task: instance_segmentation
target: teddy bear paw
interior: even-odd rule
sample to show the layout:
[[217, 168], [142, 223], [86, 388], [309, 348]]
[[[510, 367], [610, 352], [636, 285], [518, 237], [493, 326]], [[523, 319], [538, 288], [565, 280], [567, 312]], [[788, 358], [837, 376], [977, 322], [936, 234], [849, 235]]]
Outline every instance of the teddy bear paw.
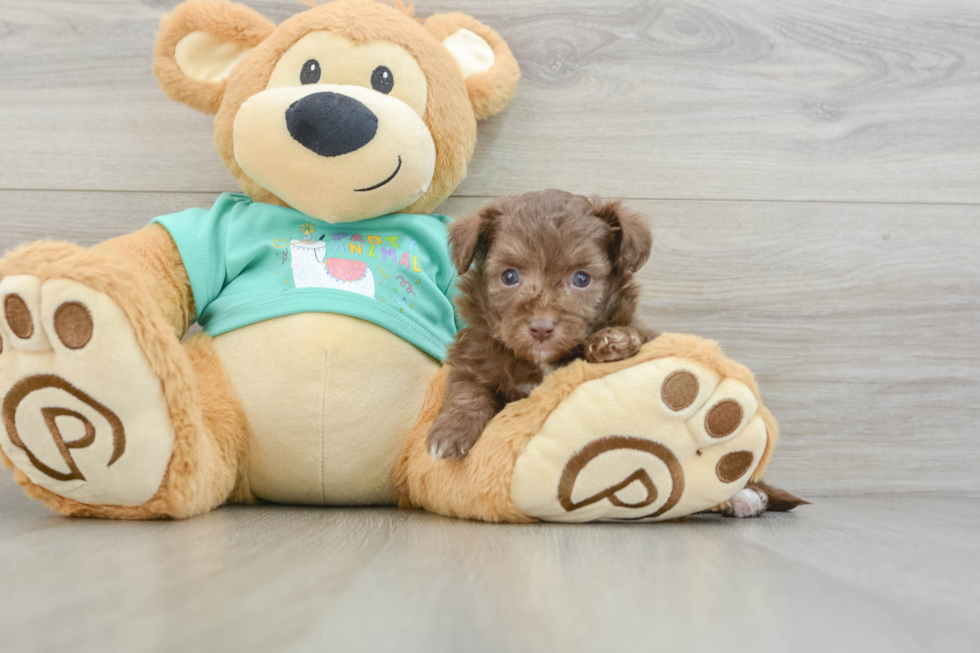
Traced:
[[672, 357], [649, 361], [580, 385], [557, 407], [517, 460], [511, 488], [513, 502], [528, 515], [546, 521], [580, 522], [593, 521], [659, 521], [696, 513], [729, 500], [743, 488], [760, 461], [767, 445], [767, 430], [758, 410], [758, 399], [747, 386], [690, 360]]
[[57, 494], [87, 504], [139, 505], [154, 497], [167, 470], [175, 438], [160, 380], [151, 370], [123, 311], [107, 296], [72, 280], [54, 279], [43, 282], [30, 274], [5, 277], [0, 284], [0, 412], [4, 424], [0, 432], [0, 448], [12, 464], [35, 484]]

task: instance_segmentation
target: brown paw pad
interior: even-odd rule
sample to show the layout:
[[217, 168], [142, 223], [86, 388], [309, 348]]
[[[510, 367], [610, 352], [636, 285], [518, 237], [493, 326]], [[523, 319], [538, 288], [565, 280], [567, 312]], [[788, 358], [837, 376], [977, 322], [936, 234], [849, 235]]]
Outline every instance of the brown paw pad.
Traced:
[[716, 466], [715, 471], [717, 478], [724, 483], [730, 483], [735, 481], [742, 477], [750, 468], [754, 460], [754, 456], [752, 452], [748, 451], [735, 451], [724, 455], [719, 460]]
[[13, 334], [18, 338], [25, 340], [30, 339], [34, 332], [34, 327], [32, 317], [26, 302], [20, 295], [14, 294], [10, 294], [5, 297], [4, 302], [4, 309], [7, 323]]
[[69, 349], [76, 350], [81, 349], [87, 345], [92, 338], [94, 326], [91, 314], [87, 307], [78, 301], [69, 301], [60, 305], [54, 313], [54, 329], [60, 341]]
[[705, 418], [705, 430], [712, 438], [720, 438], [728, 436], [736, 430], [741, 423], [743, 416], [743, 410], [740, 404], [734, 400], [728, 399], [718, 403], [709, 410]]
[[667, 407], [676, 412], [689, 407], [697, 398], [699, 390], [699, 383], [694, 374], [684, 369], [671, 373], [664, 382], [661, 389], [661, 396], [664, 403]]

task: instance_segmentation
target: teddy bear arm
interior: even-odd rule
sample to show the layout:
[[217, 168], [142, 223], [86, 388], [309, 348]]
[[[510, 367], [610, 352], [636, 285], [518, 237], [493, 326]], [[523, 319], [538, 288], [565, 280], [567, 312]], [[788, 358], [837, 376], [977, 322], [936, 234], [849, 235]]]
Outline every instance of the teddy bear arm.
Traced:
[[151, 224], [135, 232], [105, 241], [92, 247], [92, 251], [99, 253], [113, 260], [125, 269], [139, 289], [151, 302], [159, 308], [164, 318], [173, 328], [178, 338], [182, 337], [195, 318], [195, 304], [188, 275], [177, 247], [167, 230], [159, 224]]

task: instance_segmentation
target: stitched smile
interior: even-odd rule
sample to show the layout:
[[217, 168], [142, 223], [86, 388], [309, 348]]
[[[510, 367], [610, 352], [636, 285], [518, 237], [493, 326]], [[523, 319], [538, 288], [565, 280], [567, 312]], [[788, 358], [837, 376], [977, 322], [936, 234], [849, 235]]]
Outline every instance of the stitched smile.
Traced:
[[375, 190], [385, 185], [395, 178], [399, 172], [402, 166], [402, 160], [399, 154], [398, 159], [398, 163], [396, 168], [394, 172], [387, 178], [383, 181], [375, 185], [366, 188], [356, 189], [355, 188], [354, 192], [365, 192]]

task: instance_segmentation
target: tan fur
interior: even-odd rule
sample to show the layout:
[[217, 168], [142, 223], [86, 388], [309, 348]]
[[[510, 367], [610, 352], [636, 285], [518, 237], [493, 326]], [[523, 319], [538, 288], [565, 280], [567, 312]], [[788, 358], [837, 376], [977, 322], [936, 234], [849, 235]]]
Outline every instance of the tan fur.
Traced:
[[[283, 203], [246, 176], [234, 161], [232, 133], [235, 115], [246, 98], [265, 89], [279, 56], [310, 31], [328, 30], [355, 42], [384, 39], [404, 47], [419, 63], [428, 78], [426, 119], [437, 149], [436, 171], [428, 192], [406, 210], [427, 213], [452, 192], [465, 175], [476, 141], [476, 120], [500, 110], [512, 96], [519, 77], [516, 61], [499, 35], [470, 18], [458, 15], [433, 16], [422, 26], [405, 11], [368, 0], [341, 0], [300, 13], [277, 28], [249, 8], [212, 0], [190, 0], [162, 22], [154, 67], [161, 85], [170, 97], [215, 116], [215, 141], [220, 154], [245, 191], [258, 202]], [[142, 506], [87, 505], [61, 497], [34, 484], [19, 470], [13, 476], [28, 494], [62, 514], [125, 519], [183, 518], [210, 510], [225, 501], [253, 501], [246, 474], [248, 428], [241, 405], [208, 336], [200, 336], [181, 346], [179, 340], [195, 312], [186, 273], [173, 243], [163, 228], [154, 226], [88, 250], [64, 243], [41, 243], [19, 249], [0, 262], [0, 276], [29, 273], [40, 280], [69, 279], [107, 295], [124, 313], [152, 372], [159, 379], [175, 436], [172, 457], [157, 494]], [[514, 504], [510, 494], [516, 460], [558, 405], [580, 384], [666, 355], [690, 359], [745, 384], [758, 398], [758, 388], [748, 369], [726, 358], [714, 342], [670, 333], [644, 346], [634, 359], [595, 365], [577, 361], [551, 375], [529, 398], [512, 403], [493, 420], [466, 459], [460, 462], [432, 461], [424, 446], [425, 436], [441, 405], [448, 369], [442, 369], [430, 386], [418, 421], [406, 441], [394, 473], [403, 504], [419, 506], [447, 515], [491, 521], [531, 522]], [[188, 79], [175, 63], [176, 46], [185, 35], [201, 30], [231, 42], [254, 48], [233, 68], [227, 81], [204, 83]], [[458, 64], [440, 41], [461, 28], [469, 29], [488, 41], [498, 61], [492, 69], [463, 80]], [[768, 445], [752, 479], [760, 479], [778, 436], [776, 422], [762, 403], [758, 409], [768, 429]], [[0, 453], [0, 462], [10, 469], [11, 461]]]
[[[358, 43], [382, 39], [403, 46], [418, 62], [427, 77], [427, 106], [424, 118], [436, 146], [436, 168], [429, 190], [404, 211], [408, 213], [428, 213], [449, 196], [465, 176], [476, 143], [476, 120], [500, 112], [513, 96], [520, 74], [516, 60], [498, 33], [462, 13], [430, 16], [424, 27], [412, 18], [409, 9], [389, 6], [370, 0], [339, 0], [315, 7], [289, 18], [273, 31], [269, 23], [250, 10], [231, 4], [216, 4], [211, 0], [191, 0], [164, 20], [153, 67], [162, 86], [172, 98], [207, 113], [215, 113], [215, 142], [220, 155], [243, 189], [253, 200], [285, 206], [285, 202], [247, 176], [234, 159], [233, 127], [236, 114], [244, 101], [266, 88], [275, 65], [286, 50], [311, 31], [327, 30]], [[230, 41], [256, 47], [232, 71], [226, 83], [208, 84], [186, 79], [174, 62], [174, 50], [181, 37], [192, 31], [203, 30], [222, 17], [242, 20], [242, 34], [223, 28], [215, 35], [228, 37]], [[441, 44], [441, 39], [464, 27], [483, 37], [494, 50], [497, 63], [492, 69], [464, 80], [455, 59]]]
[[[162, 20], [154, 57], [154, 70], [163, 90], [172, 98], [203, 112], [215, 114], [215, 141], [221, 156], [246, 192], [257, 202], [284, 203], [245, 175], [234, 160], [232, 133], [235, 115], [246, 98], [265, 89], [280, 55], [311, 31], [328, 30], [356, 43], [381, 39], [400, 45], [416, 59], [427, 77], [427, 105], [424, 118], [437, 150], [435, 175], [427, 192], [406, 211], [429, 212], [455, 189], [464, 176], [476, 141], [476, 118], [501, 109], [513, 93], [518, 77], [516, 61], [498, 35], [471, 18], [455, 16], [435, 20], [430, 27], [462, 25], [489, 40], [504, 73], [477, 75], [468, 89], [455, 59], [434, 34], [412, 18], [413, 8], [395, 0], [392, 7], [370, 0], [342, 0], [314, 7], [284, 22], [279, 28], [248, 7], [220, 0], [188, 0]], [[177, 249], [164, 228], [155, 225], [86, 250], [65, 243], [42, 243], [20, 248], [0, 262], [0, 276], [27, 273], [41, 280], [68, 279], [105, 294], [122, 309], [152, 372], [160, 381], [175, 435], [173, 454], [158, 493], [141, 507], [90, 506], [60, 497], [32, 483], [17, 470], [14, 475], [26, 492], [62, 514], [129, 519], [169, 517], [182, 518], [209, 510], [226, 500], [245, 501], [253, 499], [245, 475], [247, 427], [243, 410], [209, 339], [202, 335], [184, 346], [178, 342], [196, 313], [188, 279]], [[221, 41], [251, 49], [231, 70], [227, 80], [204, 82], [186, 77], [177, 62], [177, 48], [184, 36], [203, 31]], [[7, 457], [0, 455], [0, 464], [13, 467]]]
[[[415, 18], [415, 7], [414, 0], [411, 0], [407, 5], [401, 0], [390, 0], [390, 3], [385, 0], [375, 0], [384, 4], [389, 4], [395, 9], [411, 18]], [[328, 3], [331, 0], [297, 0], [310, 8], [316, 8]]]
[[115, 258], [125, 267], [143, 270], [146, 284], [143, 289], [173, 328], [176, 336], [181, 339], [195, 317], [195, 307], [189, 279], [176, 245], [165, 228], [158, 224], [151, 224], [133, 234], [111, 239], [95, 246], [90, 250]]
[[[0, 278], [28, 270], [41, 281], [60, 279], [73, 280], [108, 296], [123, 310], [152, 372], [159, 378], [175, 433], [174, 452], [160, 489], [151, 500], [139, 507], [86, 505], [57, 495], [34, 484], [18, 469], [14, 477], [28, 495], [65, 515], [124, 519], [181, 518], [203, 513], [222, 503], [235, 487], [236, 496], [247, 500], [247, 490], [235, 486], [237, 468], [242, 464], [239, 456], [244, 420], [228, 419], [241, 410], [233, 393], [214, 356], [201, 350], [204, 344], [199, 341], [184, 348], [175, 336], [175, 326], [191, 308], [187, 301], [186, 273], [181, 275], [182, 268], [163, 264], [172, 254], [173, 243], [165, 231], [150, 227], [114, 241], [122, 255], [106, 256], [98, 248], [87, 250], [72, 244], [44, 242], [18, 248], [0, 262]], [[199, 388], [198, 377], [206, 378], [206, 388]], [[208, 424], [216, 426], [220, 420], [222, 428], [209, 431]]]
[[246, 415], [210, 337], [205, 334], [198, 334], [184, 345], [195, 371], [205, 433], [209, 436], [210, 441], [217, 445], [215, 453], [219, 458], [217, 467], [220, 472], [230, 471], [233, 483], [229, 492], [228, 477], [215, 483], [214, 496], [217, 505], [227, 500], [234, 503], [250, 503], [256, 501], [248, 486], [248, 431]]
[[[391, 470], [416, 419], [425, 398], [427, 382], [439, 369], [439, 363], [411, 344], [377, 325], [344, 315], [325, 313], [299, 313], [244, 327], [214, 338], [214, 344], [248, 417], [250, 432], [248, 453], [250, 490], [265, 500], [287, 503], [345, 505], [376, 505], [397, 502], [397, 492], [391, 481]], [[371, 376], [360, 376], [364, 370], [371, 370]], [[384, 397], [383, 410], [378, 399]]]
[[481, 120], [495, 115], [504, 109], [511, 100], [516, 90], [521, 76], [519, 66], [508, 45], [497, 32], [469, 16], [459, 13], [431, 15], [423, 24], [440, 42], [461, 29], [468, 29], [484, 39], [491, 47], [495, 56], [495, 66], [488, 71], [472, 75], [466, 79], [466, 86], [476, 119]]
[[162, 18], [155, 50], [153, 69], [161, 87], [171, 99], [188, 105], [197, 110], [207, 114], [213, 114], [217, 112], [225, 92], [226, 81], [206, 82], [188, 79], [177, 65], [175, 54], [177, 45], [183, 37], [192, 32], [203, 31], [218, 37], [224, 42], [240, 44], [249, 47], [256, 47], [271, 34], [275, 25], [250, 8], [229, 2], [209, 0], [190, 0], [176, 7], [173, 13]]
[[515, 463], [529, 441], [539, 432], [552, 411], [581, 384], [650, 360], [674, 356], [698, 362], [721, 375], [744, 383], [760, 401], [758, 414], [762, 416], [768, 432], [768, 441], [765, 453], [752, 479], [760, 479], [778, 438], [778, 427], [770, 412], [763, 406], [754, 377], [746, 367], [725, 357], [717, 343], [690, 335], [664, 334], [643, 346], [638, 355], [625, 361], [597, 364], [577, 361], [555, 372], [527, 399], [510, 404], [492, 420], [467, 457], [460, 461], [432, 460], [426, 450], [425, 437], [441, 406], [448, 371], [445, 367], [431, 384], [418, 422], [409, 437], [394, 474], [402, 495], [400, 504], [405, 507], [415, 506], [446, 515], [492, 522], [525, 522], [534, 521], [518, 509], [510, 496]]

